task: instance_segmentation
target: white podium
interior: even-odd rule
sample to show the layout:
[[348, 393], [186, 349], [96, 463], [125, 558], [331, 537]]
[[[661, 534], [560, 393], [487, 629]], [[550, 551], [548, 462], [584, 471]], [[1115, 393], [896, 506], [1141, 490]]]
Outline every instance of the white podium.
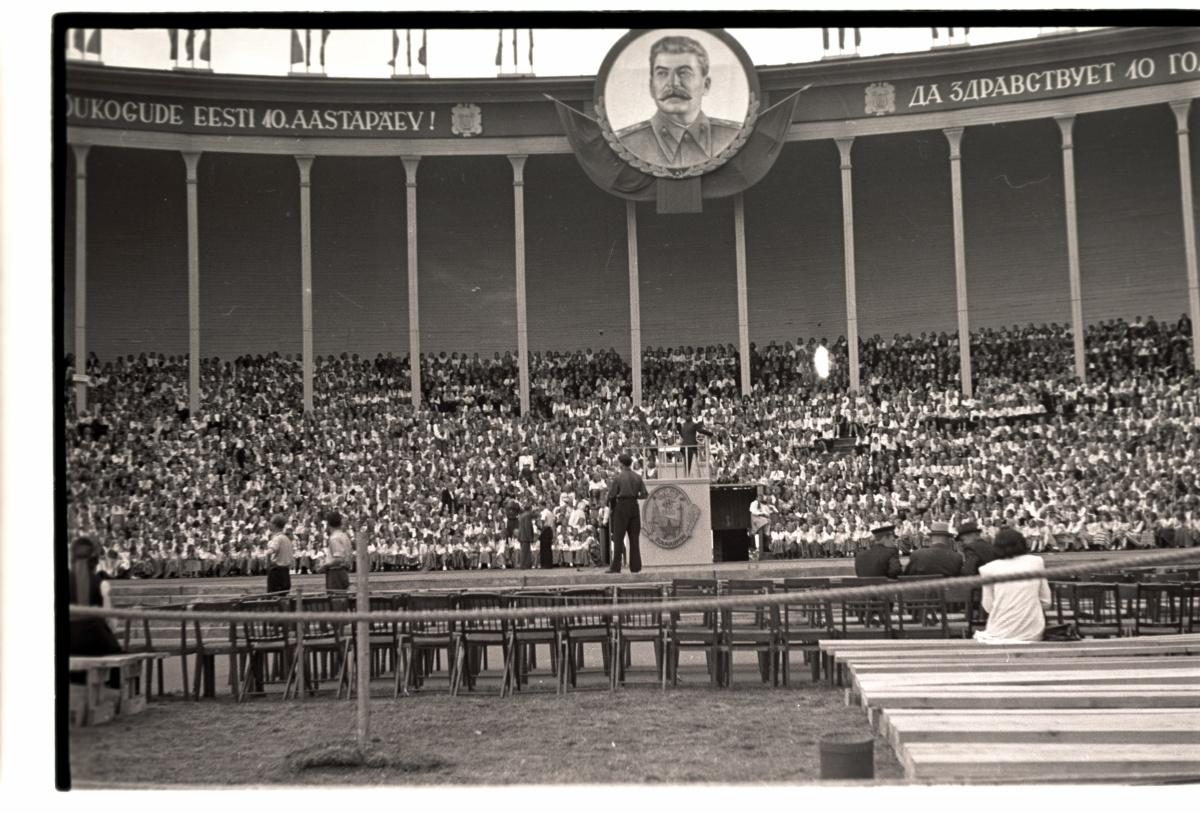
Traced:
[[701, 478], [679, 478], [645, 480], [650, 497], [640, 503], [641, 520], [640, 551], [643, 567], [701, 564], [712, 564], [713, 556], [709, 480], [707, 476]]

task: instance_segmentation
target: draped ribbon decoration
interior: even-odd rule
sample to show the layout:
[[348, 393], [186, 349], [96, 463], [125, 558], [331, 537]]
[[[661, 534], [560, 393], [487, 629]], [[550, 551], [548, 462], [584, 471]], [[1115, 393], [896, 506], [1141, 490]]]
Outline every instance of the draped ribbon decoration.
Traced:
[[680, 209], [695, 197], [695, 184], [699, 184], [701, 199], [713, 199], [731, 196], [748, 189], [764, 177], [773, 165], [785, 141], [800, 93], [810, 87], [806, 85], [760, 113], [753, 130], [740, 150], [721, 166], [703, 176], [682, 179], [658, 178], [635, 168], [620, 158], [606, 140], [601, 122], [550, 96], [545, 96], [555, 103], [560, 123], [576, 157], [585, 173], [597, 186], [613, 195], [634, 201], [658, 201], [662, 212], [695, 211], [691, 208]]

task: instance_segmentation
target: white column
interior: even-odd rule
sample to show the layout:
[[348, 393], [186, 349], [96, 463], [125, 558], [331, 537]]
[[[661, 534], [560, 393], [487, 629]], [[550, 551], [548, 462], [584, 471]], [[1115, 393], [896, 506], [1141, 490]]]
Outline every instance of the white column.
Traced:
[[840, 153], [842, 192], [845, 277], [847, 320], [846, 335], [848, 346], [850, 391], [857, 391], [860, 385], [858, 343], [853, 217], [852, 190], [852, 171], [851, 154], [854, 137], [835, 139]]
[[971, 397], [973, 391], [971, 366], [968, 300], [965, 257], [965, 243], [961, 165], [961, 143], [963, 128], [948, 128], [943, 131], [949, 143], [951, 168], [955, 275], [957, 304], [957, 320], [959, 341], [961, 390], [964, 396]]
[[188, 261], [189, 386], [189, 410], [193, 416], [199, 413], [201, 397], [200, 386], [200, 330], [198, 232], [198, 182], [197, 175], [198, 163], [202, 154], [198, 152], [182, 152], [186, 170]]
[[744, 199], [742, 193], [738, 193], [734, 200], [735, 256], [737, 294], [739, 353], [741, 370], [740, 385], [743, 396], [751, 394], [752, 389], [750, 347], [748, 325], [748, 293], [747, 288], [745, 228], [744, 221]]
[[420, 160], [420, 156], [406, 156], [402, 158], [406, 176], [406, 208], [408, 299], [408, 321], [411, 400], [415, 409], [421, 406], [420, 334], [418, 282], [417, 203], [417, 172]]
[[302, 321], [303, 408], [306, 413], [311, 413], [313, 409], [313, 328], [312, 305], [311, 226], [310, 176], [314, 156], [308, 155], [295, 156], [300, 173], [301, 222]]
[[1073, 151], [1073, 130], [1074, 114], [1055, 117], [1062, 133], [1062, 146], [1064, 181], [1065, 212], [1067, 232], [1068, 265], [1070, 289], [1075, 375], [1082, 381], [1086, 381], [1086, 361], [1081, 296], [1081, 289]]
[[86, 285], [87, 249], [86, 244], [87, 226], [86, 222], [87, 210], [87, 160], [90, 146], [72, 144], [75, 158], [75, 200], [76, 204], [75, 225], [75, 277], [74, 322], [75, 390], [77, 414], [82, 415], [87, 412], [88, 388], [86, 373], [87, 354]]
[[1194, 205], [1191, 174], [1188, 118], [1192, 99], [1188, 99], [1169, 103], [1176, 116], [1181, 188], [1185, 257], [1190, 319], [1192, 324], [1192, 358], [1194, 370], [1200, 371], [1200, 287], [1198, 283]]
[[523, 190], [524, 186], [523, 171], [528, 155], [508, 155], [513, 171], [516, 283], [517, 313], [517, 329], [520, 407], [522, 416], [527, 415], [529, 411], [530, 385], [528, 352], [525, 262], [524, 203]]
[[632, 400], [634, 405], [640, 407], [642, 403], [642, 346], [640, 322], [640, 288], [638, 258], [636, 201], [626, 200], [627, 245], [628, 257], [630, 313], [631, 374], [632, 386]]

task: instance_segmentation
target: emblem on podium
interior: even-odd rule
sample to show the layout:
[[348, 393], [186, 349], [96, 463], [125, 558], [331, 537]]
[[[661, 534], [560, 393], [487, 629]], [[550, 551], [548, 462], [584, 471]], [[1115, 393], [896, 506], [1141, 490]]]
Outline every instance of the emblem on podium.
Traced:
[[664, 549], [673, 549], [680, 546], [689, 539], [701, 515], [701, 510], [682, 489], [673, 485], [662, 485], [651, 491], [642, 508], [642, 533], [655, 545]]
[[452, 134], [467, 137], [483, 134], [481, 107], [472, 103], [467, 104], [459, 104], [451, 109]]

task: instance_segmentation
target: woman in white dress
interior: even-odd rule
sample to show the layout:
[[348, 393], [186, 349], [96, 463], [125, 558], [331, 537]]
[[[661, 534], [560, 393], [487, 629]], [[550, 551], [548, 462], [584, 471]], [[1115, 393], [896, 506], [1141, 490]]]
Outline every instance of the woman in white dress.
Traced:
[[[983, 586], [982, 591], [982, 606], [989, 614], [986, 629], [975, 632], [974, 640], [990, 644], [1030, 642], [1042, 640], [1045, 624], [1045, 610], [1050, 605], [1051, 595], [1047, 581], [1043, 577], [1018, 581], [1002, 582]], [[1003, 528], [997, 534], [993, 544], [1000, 557], [978, 568], [980, 576], [992, 576], [1040, 571], [1044, 571], [1044, 562], [1041, 557], [1029, 554], [1029, 547], [1023, 534], [1012, 528]]]

